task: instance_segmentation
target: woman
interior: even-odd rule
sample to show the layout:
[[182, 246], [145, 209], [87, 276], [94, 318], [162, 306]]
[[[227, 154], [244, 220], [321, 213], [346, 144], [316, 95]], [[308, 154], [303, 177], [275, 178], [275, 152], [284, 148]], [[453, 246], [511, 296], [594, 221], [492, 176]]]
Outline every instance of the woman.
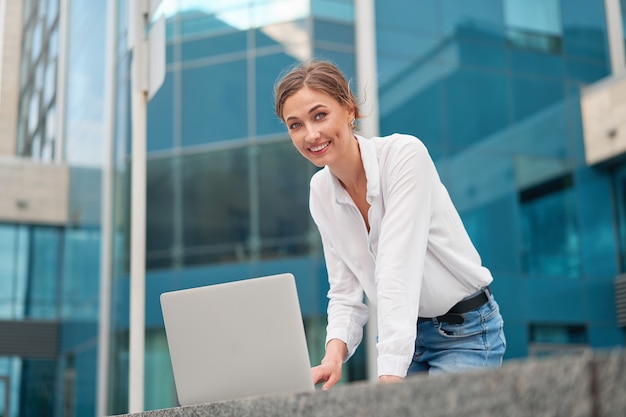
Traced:
[[325, 355], [320, 365], [312, 369], [314, 384], [324, 382], [322, 389], [329, 389], [340, 380], [343, 363], [352, 355], [362, 339], [363, 327], [368, 318], [368, 307], [362, 302], [364, 293], [376, 308], [378, 319], [377, 363], [379, 382], [399, 381], [408, 374], [422, 371], [447, 372], [501, 365], [505, 347], [503, 325], [498, 306], [489, 289], [492, 278], [490, 271], [481, 265], [481, 260], [471, 241], [423, 143], [413, 136], [396, 134], [387, 137], [366, 139], [354, 133], [354, 122], [361, 117], [357, 102], [340, 70], [330, 62], [312, 61], [295, 67], [280, 79], [275, 88], [276, 114], [286, 125], [293, 144], [304, 157], [322, 169], [313, 176], [310, 183], [310, 212], [321, 234], [329, 282], [328, 322]]

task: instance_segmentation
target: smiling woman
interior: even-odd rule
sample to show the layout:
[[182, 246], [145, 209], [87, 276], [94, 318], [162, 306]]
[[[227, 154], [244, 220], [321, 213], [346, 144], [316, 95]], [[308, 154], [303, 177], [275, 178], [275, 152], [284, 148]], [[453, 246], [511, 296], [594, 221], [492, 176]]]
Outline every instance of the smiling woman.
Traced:
[[376, 308], [378, 319], [378, 373], [380, 382], [398, 381], [411, 372], [450, 372], [501, 365], [505, 347], [502, 318], [489, 286], [493, 279], [490, 271], [484, 267], [472, 243], [423, 143], [413, 136], [398, 134], [367, 139], [354, 133], [354, 120], [360, 118], [358, 104], [340, 70], [330, 62], [312, 61], [294, 67], [275, 86], [276, 113], [286, 126], [293, 144], [304, 157], [322, 169], [313, 175], [310, 184], [310, 212], [321, 234], [330, 287], [325, 355], [320, 365], [313, 368], [313, 380], [327, 390], [340, 380], [343, 364], [355, 351], [360, 342], [369, 313], [363, 299], [363, 293]]
[[[357, 155], [354, 151], [358, 146], [353, 136], [351, 128], [354, 117], [354, 109], [343, 106], [329, 95], [310, 88], [304, 87], [286, 100], [283, 110], [284, 119], [293, 143], [303, 156], [319, 167], [326, 166], [334, 166], [339, 157], [345, 154]], [[337, 165], [336, 169], [341, 169]]]

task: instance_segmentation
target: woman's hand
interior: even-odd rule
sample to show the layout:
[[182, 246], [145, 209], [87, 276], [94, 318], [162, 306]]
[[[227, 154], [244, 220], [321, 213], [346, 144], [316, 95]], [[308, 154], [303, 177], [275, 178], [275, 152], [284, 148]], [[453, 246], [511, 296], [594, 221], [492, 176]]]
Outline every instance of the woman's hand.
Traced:
[[312, 368], [313, 381], [316, 385], [323, 382], [322, 390], [327, 390], [331, 388], [341, 379], [342, 373], [342, 362], [337, 363], [330, 361], [325, 361], [318, 366]]
[[402, 381], [402, 378], [397, 376], [391, 375], [383, 375], [379, 376], [379, 383], [383, 384], [388, 383], [393, 383]]
[[332, 339], [327, 343], [325, 356], [320, 365], [312, 368], [312, 375], [314, 384], [316, 385], [323, 382], [322, 390], [327, 390], [333, 387], [341, 379], [342, 373], [343, 359], [347, 351], [347, 347], [345, 343], [338, 339]]

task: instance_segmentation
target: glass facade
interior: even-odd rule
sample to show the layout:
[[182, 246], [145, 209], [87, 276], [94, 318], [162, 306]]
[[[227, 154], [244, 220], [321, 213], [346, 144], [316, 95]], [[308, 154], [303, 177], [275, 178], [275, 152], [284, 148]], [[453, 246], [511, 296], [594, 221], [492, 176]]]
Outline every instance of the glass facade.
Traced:
[[[55, 224], [0, 221], [0, 324], [3, 334], [10, 328], [17, 341], [10, 344], [0, 336], [0, 415], [9, 417], [44, 416], [75, 416], [94, 415], [96, 398], [95, 384], [96, 378], [100, 260], [101, 174], [104, 137], [104, 51], [106, 4], [102, 1], [97, 5], [87, 1], [31, 0], [22, 2], [22, 46], [20, 62], [16, 163], [26, 159], [68, 166], [69, 184], [58, 189], [67, 191], [67, 224]], [[45, 331], [50, 345], [38, 347], [28, 345], [39, 329]]]
[[616, 328], [612, 283], [620, 267], [616, 264], [610, 169], [603, 171], [585, 165], [579, 102], [579, 88], [609, 75], [604, 4], [600, 1], [534, 1], [518, 0], [466, 2], [454, 0], [415, 2], [395, 1], [376, 2], [381, 134], [406, 131], [425, 141], [485, 263], [494, 273], [493, 289], [500, 303], [506, 326], [509, 358], [527, 356], [541, 326], [582, 326], [588, 345], [598, 347], [624, 344], [623, 332]]
[[[612, 280], [626, 269], [626, 166], [621, 159], [599, 167], [586, 166], [580, 110], [580, 89], [611, 74], [603, 0], [379, 0], [375, 2], [375, 31], [380, 134], [400, 132], [418, 136], [427, 146], [475, 244], [496, 279], [492, 285], [506, 322], [507, 358], [556, 354], [625, 344], [623, 329], [617, 327]], [[161, 292], [289, 271], [296, 277], [312, 364], [323, 357], [328, 285], [319, 236], [308, 212], [308, 180], [317, 169], [298, 154], [274, 112], [273, 85], [288, 66], [313, 57], [332, 60], [349, 76], [356, 94], [355, 0], [247, 0], [219, 1], [163, 0], [155, 14], [166, 19], [166, 76], [163, 84], [147, 106], [147, 147], [145, 409], [176, 406], [176, 395], [159, 302]], [[94, 416], [96, 398], [102, 213], [112, 215], [112, 275], [107, 414], [128, 412], [131, 125], [130, 72], [127, 26], [128, 0], [113, 0], [116, 7], [86, 0], [24, 0], [17, 152], [22, 157], [69, 164], [68, 223], [63, 225], [0, 223], [0, 324], [33, 320], [51, 324], [59, 339], [58, 349], [40, 357], [0, 352], [0, 416]], [[361, 347], [345, 368], [344, 382], [367, 378], [365, 347]], [[102, 163], [113, 170], [112, 205], [102, 206]], [[106, 14], [114, 9], [114, 33], [107, 34]], [[112, 109], [111, 138], [105, 136], [107, 108]], [[103, 159], [112, 139], [113, 160]], [[114, 51], [114, 63], [106, 62], [107, 47]], [[114, 80], [108, 93], [105, 79]]]
[[56, 126], [57, 121], [56, 108], [56, 89], [59, 42], [59, 0], [45, 0], [40, 1], [23, 1], [23, 48], [21, 53], [20, 74], [20, 92], [18, 116], [17, 154], [43, 161], [53, 161], [58, 152], [58, 142]]
[[[6, 407], [5, 416], [28, 416], [55, 415], [55, 409], [61, 402], [61, 398], [67, 395], [66, 388], [80, 392], [81, 396], [71, 395], [72, 406], [88, 414], [93, 413], [94, 393], [90, 388], [95, 377], [95, 335], [97, 330], [99, 233], [95, 231], [72, 230], [57, 226], [45, 226], [0, 224], [0, 323], [17, 323], [13, 328], [25, 341], [32, 340], [32, 331], [19, 323], [49, 323], [53, 325], [55, 342], [47, 351], [33, 353], [27, 346], [25, 355], [15, 350], [16, 344], [5, 344], [0, 341], [0, 379], [3, 383], [0, 393]], [[74, 369], [87, 385], [80, 386], [74, 383], [57, 385], [57, 377], [67, 372], [66, 360], [72, 357]], [[18, 349], [23, 343], [17, 342]]]
[[[317, 362], [323, 354], [326, 282], [319, 238], [308, 212], [308, 182], [315, 169], [295, 151], [284, 128], [273, 112], [273, 83], [283, 69], [314, 54], [332, 59], [341, 64], [350, 76], [354, 77], [354, 9], [351, 1], [239, 1], [235, 2], [163, 2], [156, 14], [166, 17], [166, 75], [163, 85], [148, 104], [148, 121], [146, 289], [146, 369], [161, 375], [158, 379], [146, 378], [145, 399], [147, 409], [175, 405], [171, 369], [157, 295], [164, 291], [288, 271], [296, 274], [312, 357]], [[115, 214], [116, 234], [116, 272], [114, 278], [113, 305], [125, 305], [120, 309], [113, 308], [113, 349], [110, 382], [128, 379], [128, 246], [130, 147], [128, 116], [119, 112], [114, 165], [117, 169]], [[118, 82], [115, 102], [128, 107], [128, 67], [130, 60], [125, 47], [127, 40], [122, 26], [116, 39]], [[117, 382], [111, 382], [112, 413], [126, 412], [127, 390]], [[345, 380], [362, 378], [364, 357], [360, 353]], [[124, 26], [126, 17], [119, 15], [118, 24]], [[124, 14], [125, 2], [119, 2], [120, 14]]]

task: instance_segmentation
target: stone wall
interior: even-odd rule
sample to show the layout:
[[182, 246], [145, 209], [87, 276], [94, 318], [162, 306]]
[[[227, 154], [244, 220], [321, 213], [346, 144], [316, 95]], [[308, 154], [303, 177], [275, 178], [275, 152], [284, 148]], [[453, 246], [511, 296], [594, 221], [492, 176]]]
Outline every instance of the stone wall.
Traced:
[[336, 387], [329, 391], [262, 397], [151, 411], [132, 415], [136, 417], [271, 417], [280, 416], [317, 417], [380, 417], [384, 416], [441, 417], [445, 416], [466, 417], [547, 417], [551, 416], [574, 417], [626, 417], [626, 351], [617, 350], [602, 352], [588, 352], [583, 355], [507, 362], [498, 370], [431, 376], [417, 376], [408, 378], [402, 383], [383, 385], [361, 382]]

